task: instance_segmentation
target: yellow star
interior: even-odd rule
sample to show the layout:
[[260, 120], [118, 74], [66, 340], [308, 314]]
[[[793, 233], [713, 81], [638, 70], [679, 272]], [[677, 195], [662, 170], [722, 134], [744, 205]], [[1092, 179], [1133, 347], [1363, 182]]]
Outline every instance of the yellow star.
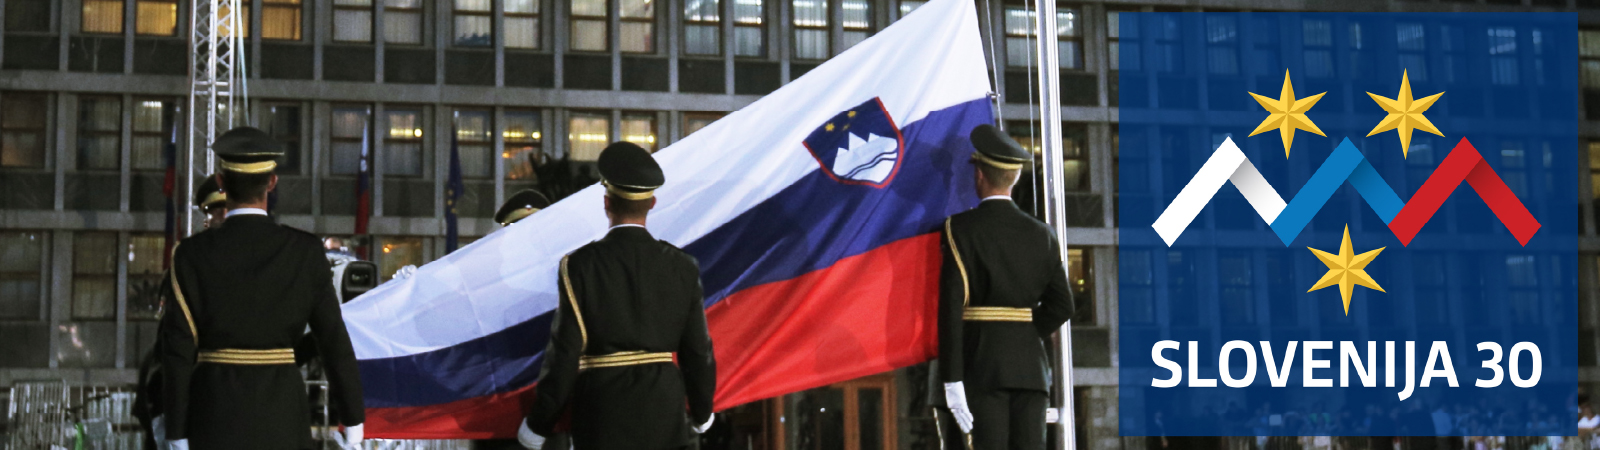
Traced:
[[1386, 292], [1365, 272], [1365, 267], [1379, 255], [1386, 247], [1370, 251], [1357, 255], [1353, 254], [1351, 238], [1346, 224], [1338, 256], [1323, 251], [1307, 247], [1330, 269], [1307, 293], [1334, 285], [1339, 286], [1343, 301], [1344, 310], [1347, 317], [1354, 285], [1358, 285], [1367, 287], [1381, 292]]
[[1325, 137], [1324, 133], [1305, 115], [1326, 92], [1295, 100], [1293, 88], [1287, 69], [1279, 100], [1252, 93], [1251, 94], [1260, 105], [1271, 114], [1249, 136], [1253, 136], [1274, 129], [1279, 131], [1284, 147], [1286, 159], [1288, 157], [1296, 129], [1305, 130]]
[[1402, 147], [1403, 157], [1408, 156], [1409, 144], [1413, 129], [1420, 129], [1443, 137], [1443, 134], [1422, 114], [1442, 96], [1443, 92], [1420, 99], [1413, 99], [1407, 72], [1403, 72], [1402, 84], [1397, 99], [1391, 99], [1368, 92], [1369, 96], [1388, 114], [1367, 136], [1390, 130], [1397, 130]]

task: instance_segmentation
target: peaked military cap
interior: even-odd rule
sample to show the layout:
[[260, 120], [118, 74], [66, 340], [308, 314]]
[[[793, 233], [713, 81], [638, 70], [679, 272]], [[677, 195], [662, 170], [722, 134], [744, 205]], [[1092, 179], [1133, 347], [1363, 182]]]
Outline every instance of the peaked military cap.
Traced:
[[228, 131], [216, 139], [211, 148], [220, 160], [222, 169], [233, 172], [251, 174], [268, 173], [276, 168], [276, 159], [284, 154], [281, 144], [260, 129], [249, 127], [238, 127]]
[[528, 188], [512, 195], [499, 209], [494, 218], [495, 222], [505, 225], [509, 225], [529, 216], [538, 211], [549, 206], [550, 202], [544, 195]]
[[976, 150], [972, 157], [973, 161], [1001, 169], [1008, 170], [1020, 170], [1027, 163], [1032, 161], [1032, 154], [1004, 132], [989, 124], [984, 124], [975, 128], [970, 134], [970, 139]]
[[602, 183], [610, 194], [626, 200], [641, 200], [653, 197], [653, 191], [664, 184], [664, 172], [648, 151], [630, 142], [623, 141], [611, 144], [603, 150], [598, 159], [597, 164]]
[[225, 203], [226, 196], [217, 181], [216, 177], [214, 175], [205, 177], [204, 182], [200, 185], [195, 194], [194, 201], [195, 206], [203, 208], [219, 204]]

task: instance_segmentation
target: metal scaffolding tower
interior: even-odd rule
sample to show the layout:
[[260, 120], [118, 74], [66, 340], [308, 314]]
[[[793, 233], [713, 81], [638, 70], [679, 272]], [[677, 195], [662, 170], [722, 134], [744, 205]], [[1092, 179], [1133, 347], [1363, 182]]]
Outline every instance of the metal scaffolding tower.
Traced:
[[187, 213], [180, 215], [179, 234], [186, 236], [195, 232], [196, 214], [191, 208], [195, 186], [215, 168], [211, 145], [219, 134], [233, 127], [247, 123], [247, 93], [244, 52], [244, 25], [241, 21], [240, 0], [193, 0], [191, 17], [188, 111], [188, 134], [185, 140], [185, 151], [179, 163], [182, 173], [177, 197], [179, 208]]

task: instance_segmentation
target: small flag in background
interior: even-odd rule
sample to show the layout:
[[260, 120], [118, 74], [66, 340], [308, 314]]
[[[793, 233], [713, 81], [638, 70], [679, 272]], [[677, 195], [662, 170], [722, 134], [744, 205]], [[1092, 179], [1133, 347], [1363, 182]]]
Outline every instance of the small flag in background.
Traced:
[[446, 184], [445, 199], [446, 254], [451, 253], [458, 249], [459, 242], [457, 205], [463, 189], [462, 174], [459, 152], [457, 128], [453, 126], [451, 136], [451, 141], [449, 157], [449, 169], [448, 180]]
[[359, 259], [366, 260], [370, 257], [368, 253], [368, 225], [371, 212], [371, 178], [372, 155], [370, 142], [372, 130], [369, 125], [372, 118], [368, 118], [363, 125], [360, 160], [356, 187], [357, 207], [353, 237], [357, 243], [356, 248], [356, 254]]

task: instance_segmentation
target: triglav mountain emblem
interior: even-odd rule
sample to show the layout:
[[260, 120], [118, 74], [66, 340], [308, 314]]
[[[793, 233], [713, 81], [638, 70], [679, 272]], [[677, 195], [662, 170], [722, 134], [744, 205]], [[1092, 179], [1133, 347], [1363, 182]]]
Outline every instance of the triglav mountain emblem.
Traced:
[[839, 113], [814, 130], [804, 141], [805, 146], [834, 180], [847, 184], [858, 184], [881, 188], [891, 183], [903, 157], [904, 144], [902, 134], [878, 98], [873, 98], [853, 108]]

